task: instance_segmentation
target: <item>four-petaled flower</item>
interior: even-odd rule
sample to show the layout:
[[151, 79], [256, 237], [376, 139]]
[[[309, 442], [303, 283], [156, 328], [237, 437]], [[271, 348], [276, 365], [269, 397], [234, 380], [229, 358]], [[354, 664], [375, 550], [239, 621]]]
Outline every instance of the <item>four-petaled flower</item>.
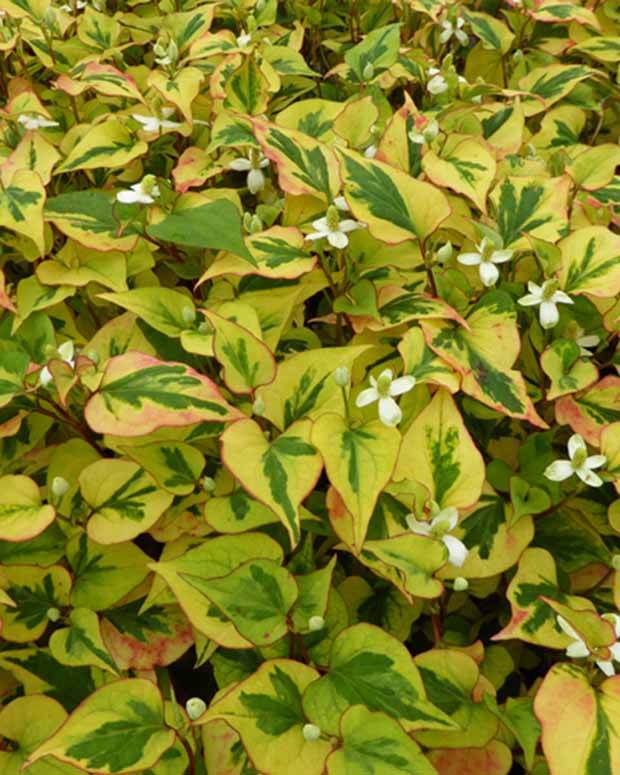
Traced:
[[247, 185], [249, 190], [252, 194], [256, 194], [263, 189], [265, 182], [265, 176], [262, 170], [269, 165], [269, 160], [262, 154], [252, 150], [247, 158], [239, 158], [235, 159], [229, 163], [229, 168], [235, 171], [242, 171], [247, 172]]
[[427, 73], [430, 78], [427, 83], [427, 89], [431, 95], [438, 95], [448, 91], [448, 84], [438, 68], [433, 68], [428, 69]]
[[364, 390], [359, 393], [356, 400], [356, 405], [359, 409], [378, 400], [378, 411], [381, 422], [385, 425], [391, 427], [397, 426], [402, 418], [402, 412], [394, 398], [412, 390], [416, 383], [416, 378], [410, 375], [404, 376], [394, 379], [391, 369], [385, 369], [376, 380], [372, 375], [370, 379], [371, 387]]
[[549, 329], [554, 327], [559, 321], [559, 312], [556, 304], [572, 304], [573, 300], [564, 292], [558, 289], [559, 285], [558, 281], [554, 279], [550, 279], [543, 282], [542, 287], [531, 281], [528, 282], [528, 287], [529, 293], [518, 300], [518, 303], [523, 306], [535, 306], [540, 305], [539, 314], [539, 321], [543, 329]]
[[[602, 617], [606, 619], [613, 625], [617, 642], [608, 648], [611, 653], [611, 659], [607, 660], [603, 660], [599, 659], [595, 660], [596, 664], [603, 673], [609, 677], [613, 676], [615, 672], [613, 661], [620, 661], [620, 617], [616, 614], [606, 614]], [[562, 616], [558, 615], [557, 622], [562, 631], [574, 641], [566, 648], [566, 655], [571, 658], [581, 658], [590, 656], [592, 653], [584, 640], [575, 630]]]
[[411, 514], [407, 516], [407, 523], [411, 531], [419, 535], [433, 537], [441, 540], [448, 550], [448, 562], [456, 567], [462, 567], [468, 555], [468, 549], [461, 540], [450, 534], [458, 524], [458, 510], [454, 507], [448, 507], [441, 509], [434, 501], [431, 505], [431, 521], [419, 521]]
[[160, 195], [160, 190], [154, 175], [147, 175], [138, 183], [131, 186], [130, 189], [126, 189], [118, 192], [116, 196], [117, 201], [126, 204], [131, 204], [135, 203], [144, 204], [152, 204]]
[[180, 127], [181, 123], [168, 120], [169, 116], [173, 115], [175, 109], [168, 107], [161, 110], [162, 119], [154, 116], [145, 116], [138, 114], [131, 114], [133, 119], [142, 125], [144, 131], [153, 133], [161, 131], [163, 129], [174, 129]]
[[31, 130], [35, 131], [41, 128], [47, 128], [59, 126], [59, 122], [48, 119], [43, 116], [31, 113], [23, 113], [18, 116], [17, 121], [20, 124], [27, 130]]
[[607, 461], [606, 456], [600, 454], [588, 456], [585, 441], [579, 434], [573, 434], [568, 441], [568, 448], [569, 460], [564, 459], [555, 461], [546, 468], [544, 475], [552, 481], [561, 482], [575, 474], [587, 485], [597, 487], [602, 486], [603, 480], [592, 470], [604, 466]]
[[451, 37], [455, 36], [461, 45], [467, 45], [469, 39], [467, 34], [463, 29], [465, 22], [463, 18], [459, 17], [454, 25], [451, 21], [446, 20], [441, 23], [442, 31], [439, 38], [441, 44], [447, 43]]
[[456, 258], [460, 263], [467, 266], [478, 266], [480, 278], [484, 286], [489, 287], [495, 285], [499, 277], [499, 272], [497, 265], [509, 261], [512, 257], [514, 251], [507, 249], [497, 249], [490, 240], [485, 237], [476, 245], [477, 251], [462, 253]]
[[327, 210], [326, 215], [312, 222], [312, 227], [316, 230], [306, 235], [306, 239], [311, 240], [315, 240], [326, 238], [331, 246], [338, 249], [342, 249], [346, 248], [349, 242], [347, 234], [357, 229], [365, 228], [366, 224], [350, 219], [340, 219], [339, 211], [348, 211], [349, 209], [345, 199], [341, 196], [334, 198], [334, 203]]
[[[74, 368], [75, 364], [74, 357], [74, 344], [72, 340], [67, 340], [60, 345], [57, 349], [54, 357], [63, 361]], [[47, 366], [44, 366], [39, 374], [39, 382], [44, 388], [53, 381], [53, 377]]]

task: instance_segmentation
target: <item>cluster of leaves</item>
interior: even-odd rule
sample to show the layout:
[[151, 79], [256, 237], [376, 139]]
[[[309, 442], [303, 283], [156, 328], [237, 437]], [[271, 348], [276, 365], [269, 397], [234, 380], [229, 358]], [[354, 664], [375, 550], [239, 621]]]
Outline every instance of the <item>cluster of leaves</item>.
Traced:
[[620, 145], [620, 4], [615, 0], [146, 0], [0, 0], [0, 771], [5, 774], [141, 773], [145, 775], [501, 775], [613, 775], [620, 769], [620, 426]]

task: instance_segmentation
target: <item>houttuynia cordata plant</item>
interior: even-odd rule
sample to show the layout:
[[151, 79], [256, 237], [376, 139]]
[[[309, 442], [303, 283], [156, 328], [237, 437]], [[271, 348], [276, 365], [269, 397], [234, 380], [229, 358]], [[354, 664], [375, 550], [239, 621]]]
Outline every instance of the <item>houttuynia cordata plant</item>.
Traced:
[[115, 775], [620, 775], [620, 189], [620, 2], [608, 0], [0, 0], [0, 774], [5, 775]]

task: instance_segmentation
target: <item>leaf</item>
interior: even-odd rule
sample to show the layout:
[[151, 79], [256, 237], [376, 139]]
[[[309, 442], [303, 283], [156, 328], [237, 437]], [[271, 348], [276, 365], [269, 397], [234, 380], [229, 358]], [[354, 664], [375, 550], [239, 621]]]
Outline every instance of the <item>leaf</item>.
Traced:
[[538, 415], [526, 391], [525, 383], [521, 374], [511, 368], [519, 353], [520, 339], [516, 323], [516, 312], [511, 298], [503, 291], [491, 291], [484, 295], [467, 316], [468, 330], [451, 323], [437, 320], [420, 322], [430, 348], [449, 363], [462, 377], [462, 390], [484, 404], [508, 416], [525, 419], [539, 427], [547, 427]]
[[556, 421], [560, 424], [569, 424], [575, 433], [579, 433], [589, 443], [595, 446], [599, 446], [602, 432], [612, 423], [620, 421], [620, 377], [608, 376], [577, 395], [565, 396], [556, 401], [555, 407]]
[[136, 463], [117, 459], [109, 460], [104, 459], [91, 464], [82, 470], [79, 480], [82, 497], [92, 510], [87, 526], [88, 536], [94, 541], [101, 544], [121, 543], [133, 538], [149, 529], [172, 503], [173, 499], [172, 495], [158, 488], [153, 478], [139, 467]]
[[[130, 75], [119, 70], [111, 65], [94, 62], [89, 62], [84, 68], [79, 79], [80, 83], [86, 84], [97, 92], [109, 96], [117, 96], [145, 102], [135, 81]], [[92, 21], [96, 19], [98, 24], [108, 21], [103, 13], [91, 17]], [[93, 11], [90, 7], [87, 11]]]
[[185, 364], [159, 360], [143, 353], [131, 352], [111, 358], [107, 363], [99, 390], [89, 399], [85, 409], [85, 419], [94, 431], [122, 436], [145, 435], [160, 427], [175, 427], [210, 421], [225, 421], [238, 418], [240, 413], [224, 400], [213, 382]]
[[367, 540], [359, 556], [359, 560], [376, 574], [388, 580], [398, 588], [412, 605], [416, 598], [432, 599], [442, 594], [443, 587], [440, 581], [434, 578], [434, 574], [446, 564], [447, 552], [442, 542], [432, 538], [409, 533], [405, 533], [384, 539]]
[[484, 462], [467, 429], [453, 399], [446, 389], [438, 389], [431, 402], [416, 418], [405, 434], [394, 478], [399, 479], [413, 479], [426, 486], [433, 500], [442, 508], [450, 506], [465, 508], [475, 503], [481, 494], [485, 473]]
[[347, 710], [342, 717], [341, 724], [342, 747], [333, 752], [327, 760], [327, 775], [436, 775], [436, 771], [426, 758], [417, 744], [407, 735], [396, 721], [382, 713], [373, 713], [363, 706], [356, 706]]
[[214, 329], [214, 354], [223, 367], [223, 377], [228, 388], [235, 393], [251, 393], [256, 387], [272, 382], [276, 374], [276, 366], [274, 356], [267, 346], [260, 339], [247, 329], [233, 321], [210, 311], [205, 314]]
[[610, 775], [618, 768], [620, 761], [620, 741], [614, 722], [620, 712], [620, 693], [619, 680], [616, 676], [607, 680], [596, 690], [590, 686], [584, 673], [572, 664], [556, 664], [548, 672], [536, 695], [534, 709], [542, 728], [542, 747], [552, 772], [561, 772], [565, 775]]
[[174, 594], [183, 610], [194, 627], [205, 635], [221, 645], [230, 648], [249, 648], [253, 645], [238, 633], [234, 626], [215, 607], [205, 592], [210, 580], [225, 577], [248, 561], [261, 559], [268, 560], [275, 564], [281, 564], [283, 554], [279, 544], [266, 536], [255, 533], [249, 533], [239, 536], [224, 536], [209, 540], [195, 548], [190, 549], [181, 555], [152, 564], [151, 569], [163, 578]]
[[385, 427], [378, 419], [359, 426], [350, 427], [346, 420], [336, 414], [324, 413], [314, 424], [311, 438], [314, 445], [322, 455], [329, 481], [338, 491], [352, 517], [351, 528], [347, 532], [350, 544], [357, 553], [361, 549], [378, 496], [390, 480], [396, 461], [401, 440], [398, 429]]
[[514, 35], [508, 27], [501, 21], [488, 14], [469, 11], [464, 15], [466, 20], [471, 26], [471, 30], [480, 40], [484, 48], [490, 50], [496, 50], [500, 52], [504, 55], [508, 52], [514, 39]]
[[204, 457], [200, 452], [189, 444], [182, 442], [158, 442], [141, 446], [126, 446], [121, 449], [126, 455], [136, 462], [152, 476], [160, 487], [176, 495], [189, 495], [195, 488], [205, 465]]
[[494, 740], [483, 748], [473, 748], [437, 750], [430, 752], [429, 758], [439, 775], [464, 775], [469, 770], [474, 775], [508, 775], [511, 769], [512, 763], [511, 751], [504, 743]]
[[241, 230], [241, 219], [237, 207], [227, 199], [217, 199], [211, 202], [194, 207], [181, 209], [174, 211], [159, 222], [148, 226], [147, 233], [155, 239], [180, 245], [194, 247], [226, 250], [256, 266], [256, 262], [243, 241]]
[[121, 232], [118, 221], [115, 216], [111, 197], [97, 188], [78, 192], [74, 191], [63, 193], [47, 200], [45, 204], [44, 216], [46, 220], [52, 221], [61, 232], [85, 246], [92, 249], [102, 251], [125, 251], [133, 248], [138, 238], [137, 230], [131, 225]]
[[431, 148], [423, 155], [422, 166], [426, 174], [435, 185], [449, 188], [469, 198], [482, 212], [486, 212], [486, 197], [495, 177], [496, 165], [495, 159], [483, 141], [466, 136], [454, 134], [450, 136], [439, 156]]
[[307, 775], [322, 775], [326, 758], [332, 747], [331, 743], [323, 739], [307, 742], [301, 732], [306, 720], [302, 706], [302, 693], [320, 676], [315, 669], [301, 663], [285, 659], [278, 659], [264, 662], [251, 677], [234, 686], [215, 701], [200, 719], [201, 725], [220, 718], [237, 731], [255, 766], [272, 775], [289, 775], [294, 768]]
[[496, 209], [499, 232], [505, 248], [509, 247], [514, 250], [529, 249], [526, 234], [550, 242], [555, 242], [563, 235], [567, 225], [567, 210], [568, 182], [566, 178], [552, 179], [546, 178], [508, 177], [495, 187], [491, 194], [491, 201]]
[[43, 285], [65, 285], [79, 287], [85, 286], [92, 282], [119, 292], [126, 290], [127, 286], [126, 280], [127, 268], [125, 256], [121, 251], [95, 251], [85, 247], [71, 240], [66, 243], [62, 250], [57, 253], [55, 260], [45, 260], [36, 268], [37, 277]]
[[316, 419], [324, 412], [340, 410], [342, 406], [342, 394], [332, 377], [333, 371], [341, 365], [351, 369], [355, 360], [367, 350], [368, 346], [323, 348], [295, 354], [280, 363], [274, 380], [268, 385], [258, 389], [255, 395], [265, 402], [264, 416], [280, 429], [287, 428], [294, 422], [303, 418]]
[[290, 617], [293, 631], [299, 633], [309, 633], [309, 620], [314, 616], [324, 617], [327, 609], [332, 581], [332, 575], [337, 560], [333, 556], [332, 559], [325, 567], [315, 571], [295, 576], [295, 580], [298, 588], [299, 594], [293, 606]]
[[172, 78], [160, 70], [151, 70], [148, 79], [148, 84], [158, 92], [164, 100], [171, 102], [181, 113], [190, 126], [193, 120], [192, 111], [192, 104], [198, 95], [203, 77], [202, 72], [196, 68], [186, 66], [176, 71]]
[[341, 714], [352, 705], [362, 705], [371, 711], [379, 711], [397, 719], [406, 730], [430, 728], [450, 729], [454, 725], [446, 715], [427, 700], [423, 683], [406, 647], [395, 639], [372, 625], [358, 624], [345, 630], [335, 639], [332, 649], [328, 672], [308, 687], [304, 695], [303, 706], [308, 718], [328, 734], [338, 734]]
[[55, 511], [53, 505], [41, 505], [39, 489], [35, 482], [28, 477], [21, 475], [8, 475], [0, 478], [0, 540], [16, 542], [27, 541], [42, 533], [55, 520]]
[[267, 110], [269, 99], [269, 81], [256, 62], [252, 57], [244, 57], [242, 64], [227, 77], [225, 87], [226, 97], [223, 104], [227, 109], [251, 116], [264, 114]]
[[551, 378], [551, 385], [547, 393], [547, 399], [552, 400], [564, 395], [580, 391], [586, 388], [598, 379], [598, 371], [595, 365], [586, 359], [581, 357], [580, 348], [576, 341], [571, 339], [555, 339], [547, 349], [541, 354], [541, 369]]
[[386, 164], [368, 160], [359, 154], [341, 150], [341, 168], [346, 199], [356, 219], [367, 224], [370, 233], [382, 242], [397, 243], [416, 237], [422, 241], [432, 234], [452, 212], [444, 193], [430, 184], [416, 179]]
[[205, 519], [212, 528], [220, 533], [241, 533], [249, 530], [253, 530], [264, 525], [277, 522], [278, 518], [275, 513], [260, 502], [249, 496], [242, 488], [235, 490], [231, 495], [210, 498], [205, 505]]
[[397, 23], [384, 26], [372, 30], [365, 36], [363, 40], [347, 50], [344, 55], [344, 60], [353, 76], [352, 81], [362, 83], [368, 80], [364, 75], [364, 70], [367, 65], [371, 65], [376, 73], [388, 68], [397, 62], [400, 45], [400, 29], [401, 25]]
[[527, 116], [533, 115], [542, 112], [571, 92], [577, 84], [593, 75], [594, 71], [587, 67], [575, 65], [552, 64], [554, 65], [536, 67], [518, 81], [518, 88], [533, 95], [531, 99], [522, 101]]
[[29, 756], [28, 763], [36, 762], [43, 757], [51, 755], [59, 759], [96, 773], [124, 773], [152, 766], [173, 743], [175, 739], [174, 730], [165, 727], [163, 703], [159, 690], [151, 681], [140, 679], [128, 679], [108, 684], [89, 696], [70, 716], [62, 727]]
[[266, 157], [276, 164], [278, 172], [278, 184], [284, 191], [294, 196], [306, 194], [316, 195], [329, 204], [338, 193], [340, 186], [337, 161], [333, 150], [305, 134], [268, 123], [260, 119], [254, 119], [252, 123], [255, 135]]
[[104, 167], [109, 168], [121, 167], [147, 152], [148, 147], [145, 142], [136, 140], [125, 126], [117, 118], [110, 118], [102, 123], [89, 128], [84, 136], [72, 149], [68, 155], [54, 171], [55, 175], [66, 172], [72, 172], [78, 170], [90, 170]]
[[45, 199], [45, 191], [41, 179], [37, 173], [29, 170], [17, 170], [9, 181], [4, 181], [0, 192], [0, 226], [26, 236], [33, 240], [40, 255], [45, 254], [45, 243], [43, 227], [43, 210]]
[[551, 504], [551, 500], [546, 491], [538, 487], [532, 486], [525, 480], [517, 476], [510, 477], [510, 497], [514, 512], [515, 522], [522, 516], [532, 514], [538, 514], [547, 510]]
[[49, 623], [47, 613], [50, 608], [61, 609], [68, 605], [72, 579], [64, 567], [56, 566], [46, 568], [24, 565], [6, 566], [0, 581], [5, 592], [13, 602], [12, 606], [0, 605], [0, 623], [3, 640], [14, 643], [25, 643], [37, 641], [45, 632]]
[[103, 642], [97, 615], [92, 611], [86, 608], [76, 608], [71, 611], [69, 622], [70, 626], [55, 631], [50, 638], [49, 645], [52, 655], [61, 663], [71, 667], [82, 666], [95, 666], [117, 675], [118, 669], [114, 661], [108, 652]]
[[[311, 422], [302, 420], [294, 424], [284, 433], [271, 442], [267, 441], [259, 425], [252, 420], [247, 419], [236, 422], [222, 435], [222, 460], [231, 473], [238, 479], [246, 490], [276, 513], [288, 532], [292, 547], [298, 543], [300, 536], [300, 524], [299, 507], [301, 502], [313, 488], [322, 470], [322, 460], [310, 442]], [[247, 463], [248, 457], [257, 462], [249, 468]]]
[[171, 337], [180, 337], [181, 333], [191, 327], [191, 318], [189, 323], [184, 316], [186, 310], [195, 316], [195, 308], [191, 297], [172, 289], [155, 286], [148, 288], [138, 288], [117, 293], [105, 293], [99, 294], [99, 298], [117, 305], [133, 313], [157, 331]]
[[591, 226], [576, 230], [559, 244], [562, 255], [560, 273], [561, 287], [569, 294], [587, 293], [593, 296], [607, 298], [616, 296], [620, 291], [620, 236], [601, 226]]

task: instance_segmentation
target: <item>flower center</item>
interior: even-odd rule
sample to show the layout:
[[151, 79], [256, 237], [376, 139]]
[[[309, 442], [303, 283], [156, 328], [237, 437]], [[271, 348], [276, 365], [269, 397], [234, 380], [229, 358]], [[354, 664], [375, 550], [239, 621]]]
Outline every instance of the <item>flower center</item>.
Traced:
[[550, 301], [553, 296], [558, 289], [559, 283], [557, 279], [552, 279], [544, 281], [542, 288], [542, 297], [544, 301]]
[[142, 180], [140, 186], [144, 194], [151, 195], [156, 188], [156, 177], [151, 174], [147, 174]]
[[381, 375], [377, 381], [377, 391], [381, 397], [388, 397], [391, 384], [392, 381], [390, 375]]
[[340, 222], [340, 218], [337, 206], [332, 205], [327, 209], [326, 216], [326, 220], [328, 229], [333, 232], [337, 230]]
[[450, 523], [449, 519], [445, 517], [440, 517], [433, 525], [431, 531], [434, 536], [438, 538], [442, 538], [445, 535], [450, 532]]
[[574, 469], [581, 468], [585, 462], [587, 457], [587, 450], [580, 448], [575, 453], [572, 459], [572, 465]]

